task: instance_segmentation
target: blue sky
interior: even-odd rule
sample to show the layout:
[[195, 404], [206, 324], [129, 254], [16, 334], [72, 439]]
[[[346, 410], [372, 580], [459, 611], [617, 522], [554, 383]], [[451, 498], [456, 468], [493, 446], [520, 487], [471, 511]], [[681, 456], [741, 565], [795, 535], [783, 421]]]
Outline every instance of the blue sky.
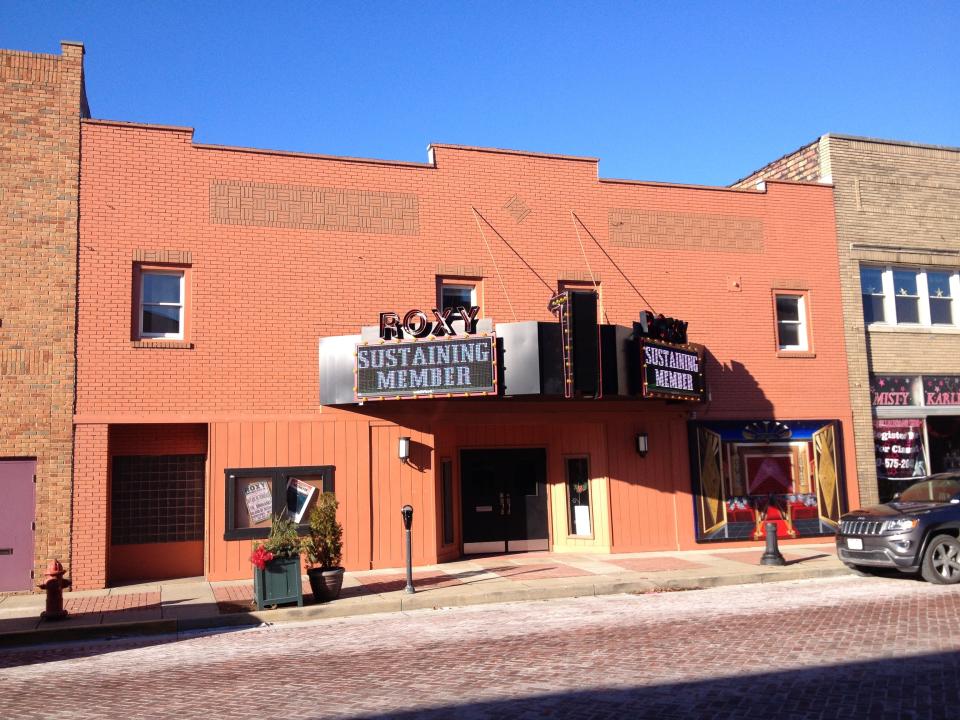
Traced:
[[192, 2], [0, 0], [0, 48], [56, 53], [63, 38], [86, 43], [87, 89], [93, 117], [192, 126], [199, 142], [424, 162], [429, 142], [489, 146], [600, 157], [601, 176], [723, 185], [829, 131], [960, 147], [960, 2], [609, 2]]

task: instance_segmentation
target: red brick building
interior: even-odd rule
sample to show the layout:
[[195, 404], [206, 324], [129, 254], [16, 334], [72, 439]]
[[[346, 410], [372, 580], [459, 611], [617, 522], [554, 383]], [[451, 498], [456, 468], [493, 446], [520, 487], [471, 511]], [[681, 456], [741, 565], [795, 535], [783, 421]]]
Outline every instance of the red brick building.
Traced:
[[[858, 501], [842, 436], [850, 423], [831, 187], [770, 182], [764, 192], [599, 179], [597, 159], [432, 144], [425, 164], [321, 156], [194, 144], [191, 129], [86, 119], [83, 123], [74, 550], [74, 580], [81, 588], [153, 576], [202, 573], [211, 579], [248, 577], [250, 537], [264, 533], [246, 494], [260, 492], [279, 510], [291, 477], [335, 492], [340, 501], [349, 570], [402, 565], [401, 505], [415, 506], [414, 563], [425, 564], [459, 557], [463, 551], [518, 549], [593, 552], [693, 548], [699, 540], [752, 539], [762, 519], [779, 519], [784, 538], [827, 532], [844, 503]], [[558, 289], [599, 290], [599, 322], [630, 329], [644, 309], [686, 320], [690, 341], [705, 346], [706, 389], [700, 402], [669, 402], [616, 391], [603, 399], [558, 397], [547, 392], [510, 395], [510, 373], [525, 365], [509, 337], [524, 320], [556, 325], [546, 305]], [[481, 327], [503, 337], [498, 390], [485, 397], [409, 399], [321, 405], [319, 341], [349, 335], [351, 364], [361, 328], [378, 324], [380, 313], [459, 304], [480, 307]], [[522, 505], [526, 523], [518, 531], [506, 518]], [[398, 459], [399, 438], [411, 438], [410, 459]], [[649, 450], [640, 455], [636, 436], [646, 436]]]

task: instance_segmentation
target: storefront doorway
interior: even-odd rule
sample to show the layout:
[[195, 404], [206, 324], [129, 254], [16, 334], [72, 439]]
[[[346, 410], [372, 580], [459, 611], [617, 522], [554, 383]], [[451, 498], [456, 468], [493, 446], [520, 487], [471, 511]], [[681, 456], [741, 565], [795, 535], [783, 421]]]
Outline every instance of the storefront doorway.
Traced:
[[927, 421], [927, 434], [929, 442], [929, 465], [931, 473], [956, 471], [960, 469], [960, 417], [954, 416], [928, 416]]
[[543, 550], [549, 549], [546, 483], [546, 450], [541, 448], [461, 450], [461, 484], [464, 554]]
[[2, 460], [0, 464], [0, 491], [4, 500], [0, 503], [0, 592], [29, 590], [33, 584], [32, 575], [34, 560], [35, 481], [36, 460]]

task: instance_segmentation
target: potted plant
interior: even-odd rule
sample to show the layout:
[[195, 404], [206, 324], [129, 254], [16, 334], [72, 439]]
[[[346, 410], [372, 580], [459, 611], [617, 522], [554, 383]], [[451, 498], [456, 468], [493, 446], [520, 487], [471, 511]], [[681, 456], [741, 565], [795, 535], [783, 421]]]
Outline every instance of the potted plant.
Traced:
[[321, 602], [336, 599], [339, 595], [342, 586], [344, 570], [340, 565], [342, 557], [342, 527], [336, 516], [338, 502], [332, 493], [325, 493], [320, 496], [309, 517], [309, 533], [302, 541], [302, 548], [308, 563], [307, 575], [316, 601]]
[[270, 532], [265, 542], [255, 543], [250, 559], [254, 566], [254, 596], [258, 610], [281, 604], [296, 602], [299, 607], [303, 605], [300, 565], [299, 542], [296, 524], [285, 514], [273, 515]]

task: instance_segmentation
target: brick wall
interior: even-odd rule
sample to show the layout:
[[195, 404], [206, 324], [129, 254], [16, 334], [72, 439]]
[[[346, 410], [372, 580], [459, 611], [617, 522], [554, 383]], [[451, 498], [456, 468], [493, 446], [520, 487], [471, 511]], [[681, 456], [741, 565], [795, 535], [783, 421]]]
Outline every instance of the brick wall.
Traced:
[[858, 269], [863, 262], [912, 266], [937, 266], [952, 270], [960, 269], [960, 151], [955, 149], [826, 134], [817, 142], [764, 168], [736, 185], [752, 184], [765, 177], [781, 177], [785, 167], [798, 165], [811, 148], [817, 148], [823, 177], [834, 184], [839, 259], [843, 299], [845, 338], [848, 351], [849, 380], [857, 453], [857, 468], [863, 502], [876, 501], [877, 490], [869, 383], [869, 373], [929, 373], [960, 374], [960, 333], [899, 328], [865, 331]]
[[70, 571], [72, 431], [75, 373], [75, 321], [80, 119], [85, 110], [83, 83], [83, 46], [64, 42], [59, 56], [0, 50], [0, 248], [0, 406], [0, 457], [37, 457], [35, 575], [41, 576], [49, 559], [58, 557]]
[[200, 424], [160, 424], [158, 425], [114, 425], [109, 429], [110, 456], [134, 456], [207, 454], [207, 426]]
[[109, 542], [109, 427], [105, 424], [88, 424], [77, 426], [75, 435], [73, 505], [74, 532], [72, 536], [73, 554], [72, 580], [74, 590], [81, 590], [105, 587], [107, 576], [107, 550]]
[[[218, 418], [318, 414], [317, 339], [375, 323], [380, 311], [434, 307], [437, 267], [468, 267], [482, 274], [482, 315], [503, 322], [519, 319], [553, 320], [545, 305], [556, 284], [573, 270], [601, 277], [605, 320], [628, 325], [647, 307], [690, 320], [691, 339], [709, 346], [713, 376], [711, 414], [743, 417], [775, 411], [781, 417], [843, 417], [847, 405], [826, 403], [810, 387], [845, 387], [831, 191], [827, 188], [772, 183], [765, 194], [597, 179], [597, 160], [434, 146], [434, 163], [420, 165], [315, 157], [193, 145], [190, 130], [85, 120], [81, 223], [78, 421], [138, 422], [173, 417], [198, 423]], [[144, 251], [189, 253], [189, 338], [173, 348], [150, 349], [131, 338], [133, 267]], [[810, 291], [815, 357], [783, 358], [776, 352], [773, 286], [785, 281]], [[399, 209], [404, 222], [362, 233], [342, 226], [343, 213], [376, 212], [371, 198]], [[624, 217], [640, 217], [660, 228], [648, 244], [639, 225], [631, 230], [639, 243], [613, 243]], [[249, 188], [250, 198], [228, 196], [225, 205], [220, 188]], [[221, 206], [235, 211], [229, 224], [218, 221]], [[270, 197], [256, 198], [254, 190], [269, 187]], [[751, 387], [751, 404], [736, 393]]]
[[735, 188], [753, 188], [760, 180], [771, 179], [787, 180], [797, 182], [819, 182], [823, 175], [818, 140], [778, 159], [731, 185]]

